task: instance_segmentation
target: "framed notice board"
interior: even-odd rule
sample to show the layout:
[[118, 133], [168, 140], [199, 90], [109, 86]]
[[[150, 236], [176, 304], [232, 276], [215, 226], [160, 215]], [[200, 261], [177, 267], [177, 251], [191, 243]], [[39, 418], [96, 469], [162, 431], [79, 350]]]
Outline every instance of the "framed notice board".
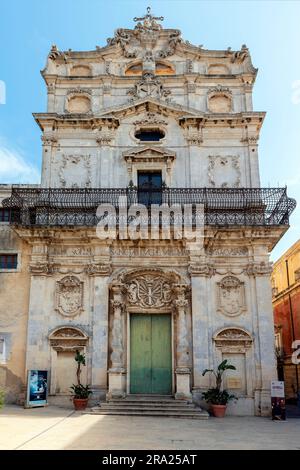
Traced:
[[26, 407], [32, 407], [43, 406], [47, 405], [48, 389], [48, 370], [28, 370], [27, 385], [27, 390]]

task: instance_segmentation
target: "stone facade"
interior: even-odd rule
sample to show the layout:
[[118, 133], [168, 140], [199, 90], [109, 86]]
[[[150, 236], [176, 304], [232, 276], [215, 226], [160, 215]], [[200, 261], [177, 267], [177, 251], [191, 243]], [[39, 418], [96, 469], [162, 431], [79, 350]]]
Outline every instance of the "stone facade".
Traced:
[[[1, 224], [1, 251], [18, 250], [18, 271], [2, 273], [1, 291], [0, 338], [6, 338], [6, 356], [1, 365], [1, 378], [11, 400], [17, 400], [21, 394], [27, 369], [40, 368], [50, 370], [50, 400], [63, 401], [73, 380], [75, 349], [83, 350], [87, 356], [86, 382], [92, 385], [95, 399], [130, 394], [130, 315], [136, 313], [154, 314], [169, 313], [172, 319], [172, 392], [176, 398], [191, 398], [200, 403], [202, 391], [214, 384], [208, 376], [202, 377], [204, 368], [213, 368], [226, 357], [238, 368], [227, 376], [226, 386], [240, 397], [236, 405], [229, 406], [229, 414], [268, 415], [270, 411], [270, 381], [276, 377], [270, 274], [269, 253], [288, 226], [286, 222], [270, 224], [208, 224], [204, 230], [204, 246], [199, 247], [185, 239], [155, 240], [99, 240], [94, 227], [65, 224], [39, 223], [37, 218], [34, 223]], [[41, 188], [75, 191], [84, 188], [106, 190], [138, 185], [138, 171], [160, 171], [165, 185], [171, 188], [210, 188], [217, 191], [260, 187], [258, 160], [258, 140], [265, 113], [252, 111], [252, 88], [257, 74], [246, 45], [239, 50], [207, 50], [183, 40], [179, 30], [162, 28], [160, 20], [149, 13], [144, 17], [136, 20], [135, 29], [118, 29], [106, 45], [87, 52], [59, 51], [56, 46], [52, 47], [42, 74], [48, 89], [48, 112], [33, 114], [42, 131], [43, 159]], [[140, 141], [139, 133], [153, 130], [160, 133], [160, 141]], [[3, 186], [0, 190], [5, 208], [12, 188]]]

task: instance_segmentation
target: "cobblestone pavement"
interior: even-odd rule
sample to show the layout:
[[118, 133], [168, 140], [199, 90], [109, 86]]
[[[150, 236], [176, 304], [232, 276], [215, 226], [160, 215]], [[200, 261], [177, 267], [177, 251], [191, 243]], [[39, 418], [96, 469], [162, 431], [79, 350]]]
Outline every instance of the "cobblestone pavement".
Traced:
[[51, 406], [45, 408], [25, 409], [15, 406], [6, 406], [0, 413], [0, 449], [40, 450], [38, 449], [75, 450], [88, 449], [92, 450], [107, 449], [115, 450], [128, 449], [166, 449], [170, 450], [193, 449], [300, 449], [300, 419], [290, 419], [284, 422], [272, 422], [269, 418], [247, 417], [227, 417], [223, 419], [211, 418], [207, 420], [197, 420], [170, 418], [135, 417], [90, 415], [68, 409]]

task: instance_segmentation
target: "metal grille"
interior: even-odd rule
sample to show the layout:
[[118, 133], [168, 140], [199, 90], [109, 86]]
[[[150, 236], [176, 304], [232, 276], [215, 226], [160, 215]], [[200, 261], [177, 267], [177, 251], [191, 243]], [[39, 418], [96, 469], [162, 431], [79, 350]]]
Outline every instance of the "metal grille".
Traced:
[[[97, 207], [101, 204], [108, 204], [116, 208], [116, 215], [118, 220], [118, 208], [121, 195], [127, 198], [127, 206], [139, 203], [139, 193], [136, 187], [132, 186], [125, 188], [67, 188], [13, 188], [11, 196], [2, 202], [3, 207], [10, 209], [10, 223], [26, 226], [95, 226], [99, 220], [96, 214]], [[289, 224], [289, 216], [296, 206], [295, 200], [287, 197], [286, 188], [171, 188], [163, 186], [161, 190], [161, 203], [170, 206], [183, 207], [188, 204], [195, 210], [197, 204], [204, 204], [205, 224], [218, 226], [231, 225], [248, 226], [285, 225]]]

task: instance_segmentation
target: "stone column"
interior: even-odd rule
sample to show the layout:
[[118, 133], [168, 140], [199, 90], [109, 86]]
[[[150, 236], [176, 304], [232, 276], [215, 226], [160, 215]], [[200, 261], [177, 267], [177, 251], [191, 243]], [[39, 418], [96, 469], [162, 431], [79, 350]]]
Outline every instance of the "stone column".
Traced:
[[111, 338], [111, 357], [110, 355], [111, 362], [111, 366], [109, 370], [109, 387], [108, 398], [113, 398], [124, 397], [126, 392], [126, 379], [124, 363], [124, 323], [123, 318], [124, 306], [122, 289], [122, 285], [114, 285], [112, 288], [113, 297], [111, 301], [113, 312], [113, 318]]
[[192, 313], [193, 348], [193, 379], [194, 381], [193, 388], [196, 393], [209, 387], [209, 375], [202, 376], [203, 370], [211, 367], [209, 360], [209, 341], [211, 341], [209, 334], [208, 297], [208, 288], [207, 283], [209, 279], [215, 272], [213, 266], [206, 262], [202, 261], [198, 262], [193, 262], [190, 266], [189, 271], [191, 275]]
[[88, 274], [92, 276], [94, 280], [93, 284], [94, 292], [93, 319], [92, 324], [93, 328], [91, 357], [92, 367], [92, 388], [100, 394], [100, 399], [105, 397], [107, 389], [107, 367], [108, 359], [107, 355], [108, 347], [108, 332], [109, 328], [108, 321], [109, 301], [108, 297], [109, 291], [108, 282], [110, 269], [109, 265], [97, 264], [92, 264], [88, 266]]
[[185, 299], [187, 286], [185, 285], [175, 285], [174, 290], [176, 297], [174, 304], [177, 315], [177, 330], [176, 367], [175, 371], [176, 377], [176, 388], [175, 399], [191, 399], [190, 382], [190, 368], [188, 334], [186, 318], [186, 311], [188, 304], [188, 300]]
[[260, 383], [260, 389], [256, 389], [255, 394], [256, 407], [257, 407], [256, 413], [262, 416], [269, 416], [271, 413], [271, 399], [270, 395], [271, 381], [277, 379], [274, 342], [274, 325], [272, 303], [270, 274], [272, 270], [271, 266], [268, 262], [251, 263], [247, 269], [249, 275], [254, 277], [256, 295], [257, 315], [258, 330], [257, 333], [257, 339], [259, 343], [261, 379], [257, 382]]

